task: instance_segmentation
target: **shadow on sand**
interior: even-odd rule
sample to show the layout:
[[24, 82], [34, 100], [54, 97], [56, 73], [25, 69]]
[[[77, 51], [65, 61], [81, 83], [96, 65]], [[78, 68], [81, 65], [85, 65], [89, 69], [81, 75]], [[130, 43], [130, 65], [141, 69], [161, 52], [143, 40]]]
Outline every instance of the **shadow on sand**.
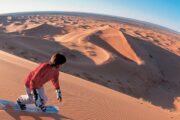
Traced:
[[56, 114], [52, 114], [48, 113], [50, 114], [46, 113], [33, 113], [23, 112], [15, 111], [11, 109], [7, 109], [6, 111], [10, 116], [16, 120], [23, 120], [22, 116], [23, 117], [30, 117], [34, 119], [35, 120], [42, 120], [46, 118], [47, 119], [48, 118], [56, 120], [63, 120], [61, 119], [65, 120], [63, 119], [68, 120], [73, 120], [62, 115]]
[[62, 119], [73, 120], [69, 118], [62, 115], [60, 115], [57, 113], [38, 113], [34, 112], [18, 111], [13, 109], [13, 107], [14, 103], [10, 101], [2, 100], [1, 101], [2, 102], [1, 104], [5, 107], [1, 110], [3, 110], [7, 113], [10, 115], [8, 116], [10, 116], [16, 120], [23, 120], [23, 117], [30, 117], [36, 120], [41, 120], [45, 118], [50, 118], [56, 120], [60, 120]]
[[[162, 107], [162, 108], [171, 110], [175, 108], [174, 103], [175, 98], [180, 97], [180, 57], [173, 53], [152, 43], [147, 41], [142, 38], [136, 37], [134, 37], [128, 34], [124, 33], [123, 33], [125, 37], [131, 45], [134, 50], [138, 53], [137, 51], [144, 51], [148, 54], [145, 56], [149, 56], [149, 59], [141, 57], [141, 55], [139, 54], [142, 59], [143, 59], [145, 63], [144, 65], [147, 66], [147, 63], [154, 64], [157, 68], [161, 76], [159, 80], [154, 82], [151, 86], [152, 87], [149, 87], [146, 95], [141, 97], [142, 98], [147, 101], [148, 101], [154, 105]], [[136, 43], [136, 45], [138, 44], [141, 48], [133, 47]], [[153, 81], [153, 79], [149, 79], [149, 81]]]

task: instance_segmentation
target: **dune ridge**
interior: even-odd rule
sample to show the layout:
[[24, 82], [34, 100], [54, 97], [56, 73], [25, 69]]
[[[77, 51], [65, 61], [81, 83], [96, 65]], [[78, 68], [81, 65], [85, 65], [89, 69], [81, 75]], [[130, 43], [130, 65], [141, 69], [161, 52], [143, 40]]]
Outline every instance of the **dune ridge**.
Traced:
[[[121, 118], [130, 120], [134, 118], [137, 119], [146, 119], [138, 114], [142, 113], [143, 108], [147, 113], [148, 119], [152, 118], [156, 118], [160, 119], [161, 115], [164, 116], [164, 120], [173, 119], [178, 119], [180, 87], [179, 81], [180, 77], [179, 73], [180, 69], [180, 61], [179, 57], [180, 53], [180, 36], [164, 31], [153, 30], [139, 26], [134, 26], [131, 24], [120, 22], [116, 22], [103, 19], [96, 19], [85, 17], [57, 15], [47, 15], [43, 16], [37, 15], [28, 15], [24, 16], [4, 16], [0, 17], [0, 50], [16, 55], [13, 57], [7, 53], [1, 52], [1, 66], [2, 74], [9, 74], [4, 72], [9, 70], [11, 64], [16, 69], [11, 71], [11, 74], [18, 77], [13, 79], [11, 76], [0, 78], [9, 80], [4, 85], [8, 85], [10, 79], [18, 82], [24, 78], [27, 71], [38, 64], [26, 62], [21, 57], [38, 63], [48, 61], [52, 53], [57, 52], [57, 51], [65, 54], [68, 60], [66, 65], [62, 66], [62, 71], [68, 74], [62, 74], [64, 89], [71, 91], [70, 87], [75, 89], [74, 93], [69, 92], [65, 93], [67, 104], [66, 101], [62, 107], [66, 112], [63, 113], [64, 116], [58, 115], [54, 118], [69, 116], [76, 119], [113, 119]], [[133, 103], [134, 108], [138, 108], [140, 113], [133, 111], [131, 106], [127, 105]], [[141, 107], [134, 101], [143, 102]], [[48, 87], [48, 96], [52, 90], [48, 85]], [[15, 71], [20, 71], [21, 74], [16, 75]], [[151, 112], [147, 106], [153, 107]], [[121, 110], [121, 116], [116, 112]], [[87, 98], [86, 91], [91, 98]], [[51, 102], [55, 103], [55, 99], [51, 99]], [[37, 117], [38, 116], [30, 114], [29, 116]], [[29, 119], [27, 115], [22, 117]], [[86, 80], [91, 82], [80, 82]], [[18, 90], [16, 96], [21, 92]], [[74, 96], [75, 93], [80, 99]], [[111, 106], [118, 106], [112, 109]], [[8, 100], [8, 96], [3, 96]], [[152, 112], [154, 109], [157, 113]], [[70, 112], [75, 114], [71, 115], [70, 116]], [[13, 100], [15, 98], [10, 95]], [[82, 114], [86, 114], [86, 116], [82, 116]], [[6, 87], [0, 86], [4, 89]], [[77, 88], [80, 92], [76, 91]], [[107, 107], [110, 111], [106, 110]], [[77, 110], [79, 112], [73, 112]]]

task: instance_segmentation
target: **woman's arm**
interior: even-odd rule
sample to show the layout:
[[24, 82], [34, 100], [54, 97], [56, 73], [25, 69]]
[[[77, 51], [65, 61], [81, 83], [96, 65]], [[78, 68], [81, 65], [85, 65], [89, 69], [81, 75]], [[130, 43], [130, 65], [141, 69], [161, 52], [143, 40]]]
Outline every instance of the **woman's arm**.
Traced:
[[56, 90], [57, 100], [59, 100], [61, 103], [62, 99], [62, 94], [60, 88], [59, 81], [58, 77], [59, 79], [59, 71], [57, 71], [57, 74], [56, 72], [55, 76], [53, 80], [51, 80], [53, 85]]
[[59, 80], [59, 72], [58, 70], [54, 77], [55, 78], [51, 80], [51, 81], [53, 85], [56, 90], [59, 89], [60, 89]]

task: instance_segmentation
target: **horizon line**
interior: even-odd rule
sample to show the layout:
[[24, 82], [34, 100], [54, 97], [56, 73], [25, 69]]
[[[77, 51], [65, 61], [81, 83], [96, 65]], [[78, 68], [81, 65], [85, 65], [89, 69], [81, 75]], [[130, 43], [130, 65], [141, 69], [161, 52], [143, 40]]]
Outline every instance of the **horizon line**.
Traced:
[[14, 12], [0, 13], [0, 17], [3, 15], [19, 14], [24, 13], [36, 13], [40, 12], [38, 13], [45, 12], [53, 12], [51, 13], [55, 12], [59, 12], [70, 13], [80, 13], [85, 14], [98, 15], [106, 17], [116, 18], [123, 19], [121, 18], [126, 19], [127, 19], [138, 22], [146, 22], [144, 23], [148, 24], [156, 25], [156, 27], [160, 27], [165, 29], [174, 33], [174, 32], [179, 35], [180, 35], [180, 31], [178, 30], [176, 30], [172, 28], [162, 25], [148, 21], [144, 20], [142, 20], [134, 18], [125, 17], [116, 15], [113, 15], [101, 13], [88, 12], [78, 11], [69, 11], [53, 10], [54, 11], [46, 10], [39, 10], [37, 11], [20, 11]]

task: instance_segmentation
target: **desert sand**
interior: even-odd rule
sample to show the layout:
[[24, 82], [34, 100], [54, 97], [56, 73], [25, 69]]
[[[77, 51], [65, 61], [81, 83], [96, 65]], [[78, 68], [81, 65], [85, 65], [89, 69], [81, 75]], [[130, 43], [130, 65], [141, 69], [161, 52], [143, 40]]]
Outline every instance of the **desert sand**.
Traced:
[[[179, 119], [179, 116], [162, 109], [154, 106], [149, 103], [134, 98], [102, 86], [73, 76], [65, 73], [60, 73], [61, 75], [59, 79], [62, 87], [63, 95], [63, 100], [61, 104], [56, 100], [54, 88], [50, 84], [46, 84], [46, 92], [49, 99], [48, 104], [53, 104], [57, 105], [60, 109], [59, 114], [47, 114], [29, 113], [19, 112], [11, 110], [3, 111], [2, 109], [1, 112], [0, 117], [5, 120], [6, 119], [66, 119], [77, 119], [77, 120], [81, 119], [85, 120], [86, 119], [96, 119], [103, 120], [107, 119], [120, 120], [118, 119], [127, 120], [151, 120], [156, 119], [160, 120]], [[1, 51], [0, 54], [0, 66], [1, 64], [0, 72], [1, 80], [0, 78], [1, 83], [0, 88], [1, 86], [1, 99], [3, 99], [15, 101], [19, 94], [25, 94], [23, 83], [23, 79], [28, 72], [37, 66], [37, 64], [15, 56]]]
[[68, 60], [67, 64], [62, 66], [60, 77], [60, 81], [64, 98], [62, 103], [58, 103], [55, 97], [55, 93], [50, 84], [47, 84], [46, 92], [49, 98], [48, 104], [54, 104], [59, 106], [60, 110], [59, 114], [55, 115], [45, 114], [37, 114], [9, 111], [1, 111], [0, 116], [4, 119], [78, 119], [76, 120], [94, 119], [105, 120], [103, 119], [114, 120], [180, 120], [179, 114], [180, 104], [180, 81], [180, 35], [169, 31], [156, 28], [150, 28], [121, 22], [84, 17], [59, 15], [37, 15], [15, 16], [1, 16], [0, 19], [0, 78], [2, 91], [0, 91], [1, 99], [3, 99], [15, 101], [18, 96], [24, 93], [23, 81], [28, 72], [38, 65], [38, 63], [48, 61], [51, 54], [58, 51], [63, 53], [67, 56]]

